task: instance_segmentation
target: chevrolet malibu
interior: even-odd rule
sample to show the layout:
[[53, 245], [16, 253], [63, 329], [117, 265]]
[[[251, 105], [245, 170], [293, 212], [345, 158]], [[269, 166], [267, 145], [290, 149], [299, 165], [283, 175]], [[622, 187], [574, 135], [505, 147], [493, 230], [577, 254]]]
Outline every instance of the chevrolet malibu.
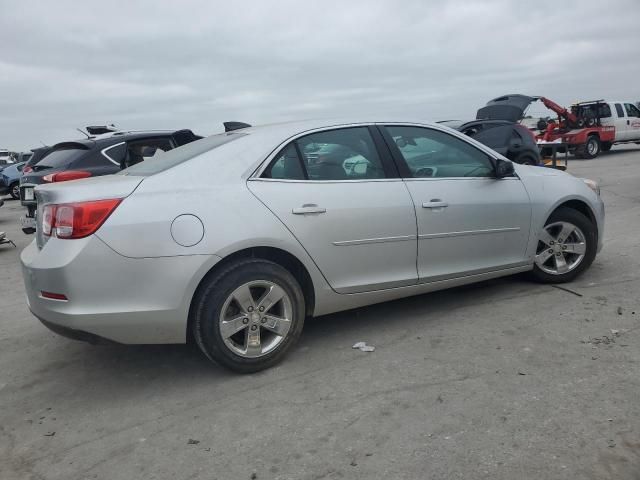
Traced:
[[36, 239], [21, 254], [29, 308], [44, 325], [62, 335], [95, 343], [107, 341], [129, 344], [196, 342], [208, 358], [239, 372], [252, 372], [277, 364], [300, 337], [305, 318], [527, 271], [536, 281], [554, 283], [571, 281], [589, 267], [603, 243], [604, 207], [595, 182], [550, 169], [514, 164], [482, 144], [443, 126], [414, 122], [330, 122], [308, 121], [244, 128], [196, 141], [129, 168], [116, 175], [38, 186], [35, 191], [38, 206]]

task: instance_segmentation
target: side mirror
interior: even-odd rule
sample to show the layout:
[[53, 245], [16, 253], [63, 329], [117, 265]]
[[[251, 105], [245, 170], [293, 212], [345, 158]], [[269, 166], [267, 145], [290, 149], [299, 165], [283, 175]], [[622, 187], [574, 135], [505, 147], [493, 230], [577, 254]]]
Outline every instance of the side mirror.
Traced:
[[503, 160], [498, 158], [495, 162], [495, 174], [497, 178], [502, 178], [512, 176], [514, 173], [514, 167], [512, 162]]

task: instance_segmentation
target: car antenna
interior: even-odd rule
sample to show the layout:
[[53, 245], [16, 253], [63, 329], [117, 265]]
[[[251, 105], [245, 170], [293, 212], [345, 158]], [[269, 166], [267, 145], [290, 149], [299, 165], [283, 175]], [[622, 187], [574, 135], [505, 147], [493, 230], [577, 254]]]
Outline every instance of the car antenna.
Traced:
[[92, 138], [91, 137], [90, 135], [79, 128], [75, 129], [84, 135], [87, 136], [88, 139]]
[[39, 140], [40, 142], [43, 146], [43, 147], [47, 147], [47, 145], [41, 140]]

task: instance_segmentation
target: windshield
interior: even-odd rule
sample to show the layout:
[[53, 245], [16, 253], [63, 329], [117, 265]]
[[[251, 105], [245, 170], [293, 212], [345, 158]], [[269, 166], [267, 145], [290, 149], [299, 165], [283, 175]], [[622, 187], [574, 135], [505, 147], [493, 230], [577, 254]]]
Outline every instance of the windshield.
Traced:
[[154, 158], [136, 164], [122, 171], [120, 174], [140, 176], [149, 176], [166, 170], [182, 163], [201, 154], [214, 149], [220, 146], [247, 135], [246, 133], [227, 132], [229, 133], [218, 134], [190, 143], [167, 152], [161, 153]]
[[38, 170], [54, 168], [63, 168], [69, 165], [88, 151], [84, 149], [67, 148], [53, 151], [44, 157], [42, 160], [37, 163], [35, 170]]

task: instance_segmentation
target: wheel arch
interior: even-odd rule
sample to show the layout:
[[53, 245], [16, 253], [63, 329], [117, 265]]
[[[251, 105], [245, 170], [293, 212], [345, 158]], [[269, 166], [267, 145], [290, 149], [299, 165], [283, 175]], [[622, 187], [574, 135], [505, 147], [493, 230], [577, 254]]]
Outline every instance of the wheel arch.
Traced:
[[587, 218], [588, 218], [593, 225], [596, 231], [596, 235], [599, 236], [599, 232], [597, 218], [594, 212], [587, 202], [580, 199], [575, 198], [562, 201], [557, 205], [551, 211], [547, 217], [547, 219], [557, 211], [561, 208], [570, 208], [579, 212], [583, 214]]
[[207, 280], [214, 276], [222, 269], [239, 260], [248, 258], [269, 260], [281, 266], [290, 272], [296, 279], [299, 283], [302, 289], [305, 301], [305, 312], [307, 316], [313, 315], [316, 300], [314, 286], [312, 278], [306, 266], [293, 254], [283, 249], [271, 246], [253, 246], [240, 249], [226, 255], [210, 269], [203, 277], [198, 284], [190, 300], [187, 325], [187, 339], [191, 338], [191, 326], [193, 321], [194, 311], [194, 303]]

